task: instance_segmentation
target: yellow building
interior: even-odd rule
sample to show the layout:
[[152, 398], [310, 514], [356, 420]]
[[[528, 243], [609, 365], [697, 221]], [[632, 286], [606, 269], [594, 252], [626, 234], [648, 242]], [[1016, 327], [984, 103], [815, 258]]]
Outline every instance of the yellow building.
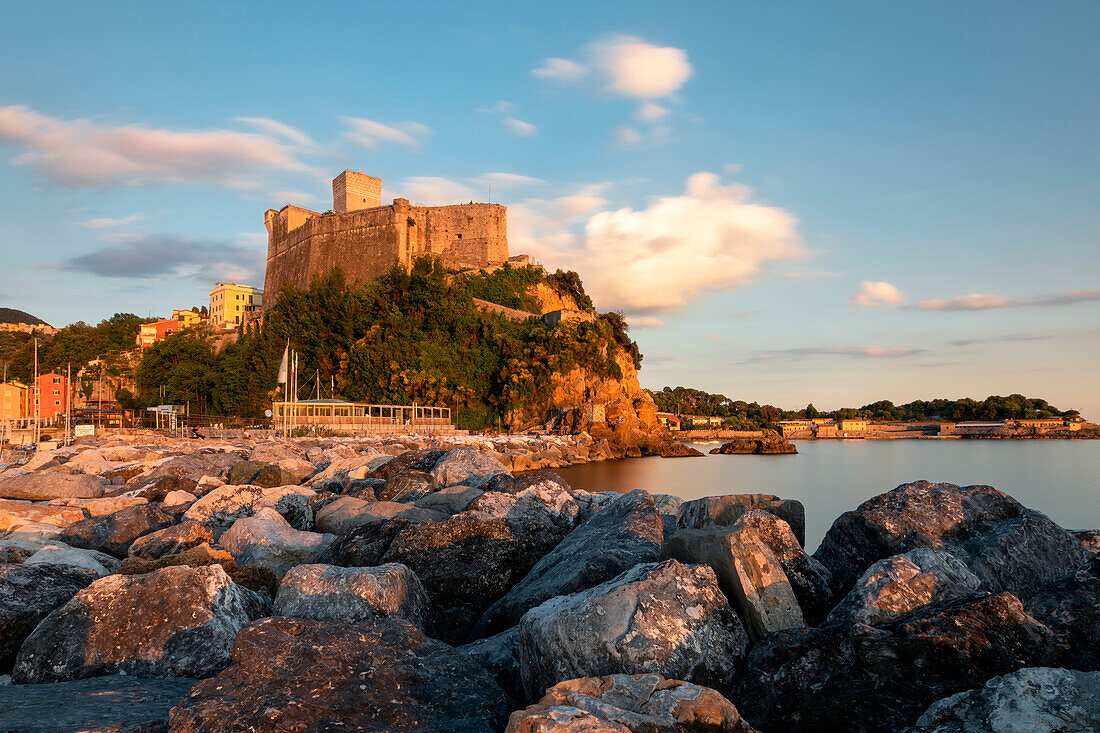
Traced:
[[171, 319], [177, 322], [178, 331], [186, 328], [201, 325], [204, 320], [200, 313], [190, 310], [183, 310], [173, 309]]
[[217, 283], [211, 291], [209, 313], [209, 326], [211, 330], [225, 330], [235, 328], [241, 324], [247, 322], [252, 313], [260, 310], [262, 306], [263, 290], [235, 283]]
[[0, 420], [18, 420], [26, 416], [26, 410], [28, 387], [16, 382], [7, 382], [0, 384]]
[[868, 424], [867, 420], [849, 419], [844, 419], [839, 422], [839, 429], [842, 433], [863, 432], [867, 430]]

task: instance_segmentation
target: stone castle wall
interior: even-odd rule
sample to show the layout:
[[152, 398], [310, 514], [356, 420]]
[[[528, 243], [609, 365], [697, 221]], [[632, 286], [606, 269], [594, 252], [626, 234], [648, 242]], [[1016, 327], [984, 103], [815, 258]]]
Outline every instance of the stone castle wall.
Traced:
[[369, 282], [384, 274], [396, 263], [408, 268], [419, 256], [430, 254], [440, 258], [447, 269], [461, 270], [499, 265], [508, 259], [506, 206], [491, 204], [470, 204], [436, 207], [411, 206], [403, 199], [396, 199], [393, 205], [324, 214], [288, 205], [279, 211], [269, 210], [265, 217], [269, 238], [264, 304], [266, 308], [274, 304], [281, 289], [287, 285], [307, 288], [313, 276], [341, 267], [352, 282]]

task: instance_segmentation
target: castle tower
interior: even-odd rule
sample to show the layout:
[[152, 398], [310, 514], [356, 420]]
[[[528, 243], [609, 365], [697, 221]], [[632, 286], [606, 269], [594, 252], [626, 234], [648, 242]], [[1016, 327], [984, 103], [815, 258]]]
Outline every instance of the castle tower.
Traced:
[[333, 212], [340, 213], [378, 207], [381, 206], [381, 179], [369, 176], [364, 173], [345, 170], [332, 181], [333, 196]]

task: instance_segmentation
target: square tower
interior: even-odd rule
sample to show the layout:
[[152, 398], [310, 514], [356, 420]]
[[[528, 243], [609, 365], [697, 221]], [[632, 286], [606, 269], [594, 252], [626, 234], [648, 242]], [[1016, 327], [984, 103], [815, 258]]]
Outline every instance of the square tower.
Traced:
[[381, 180], [361, 172], [355, 172], [346, 169], [334, 179], [332, 184], [333, 194], [333, 212], [342, 213], [381, 206]]

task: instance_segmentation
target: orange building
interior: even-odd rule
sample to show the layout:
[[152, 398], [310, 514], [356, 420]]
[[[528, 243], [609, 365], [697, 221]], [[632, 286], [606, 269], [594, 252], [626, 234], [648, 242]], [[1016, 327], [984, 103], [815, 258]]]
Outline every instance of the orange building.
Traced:
[[26, 385], [14, 382], [0, 383], [0, 420], [18, 420], [26, 416], [26, 408], [28, 389]]
[[136, 343], [141, 349], [145, 349], [158, 341], [163, 339], [180, 329], [180, 326], [177, 320], [169, 319], [160, 319], [153, 322], [141, 324], [139, 332], [136, 339]]
[[[38, 376], [38, 388], [36, 398], [38, 402], [38, 417], [41, 423], [52, 423], [58, 416], [64, 414], [67, 406], [68, 392], [68, 380], [64, 375], [56, 373], [49, 373]], [[33, 401], [27, 405], [27, 417], [35, 417], [35, 405]]]

